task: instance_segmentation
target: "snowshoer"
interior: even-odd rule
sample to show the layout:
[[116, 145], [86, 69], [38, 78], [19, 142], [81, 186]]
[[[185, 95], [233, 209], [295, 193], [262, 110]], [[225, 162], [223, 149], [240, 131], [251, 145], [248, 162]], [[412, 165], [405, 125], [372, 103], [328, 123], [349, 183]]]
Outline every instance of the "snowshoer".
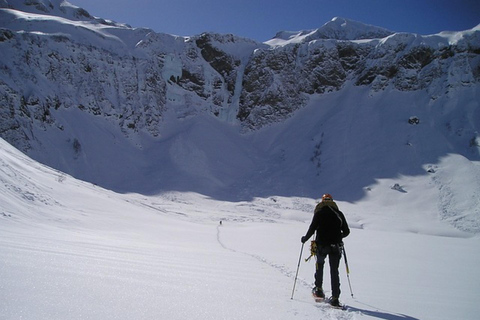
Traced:
[[331, 281], [332, 297], [329, 301], [332, 306], [340, 306], [339, 298], [340, 294], [339, 266], [343, 248], [343, 243], [342, 239], [348, 236], [350, 232], [347, 222], [344, 215], [338, 208], [337, 204], [333, 201], [333, 197], [329, 194], [323, 194], [321, 202], [315, 207], [314, 214], [312, 221], [306, 234], [300, 239], [303, 244], [316, 232], [315, 243], [316, 241], [316, 256], [317, 258], [315, 276], [315, 286], [313, 289], [314, 296], [321, 299], [326, 297], [323, 290], [323, 271], [326, 257], [329, 256], [329, 261]]

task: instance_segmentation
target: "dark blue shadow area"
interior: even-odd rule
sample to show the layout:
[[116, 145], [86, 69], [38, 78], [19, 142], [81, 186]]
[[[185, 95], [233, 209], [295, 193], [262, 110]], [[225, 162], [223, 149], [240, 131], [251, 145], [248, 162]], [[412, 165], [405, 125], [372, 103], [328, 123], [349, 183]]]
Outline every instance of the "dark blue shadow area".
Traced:
[[397, 313], [393, 313], [386, 310], [380, 310], [380, 309], [368, 304], [364, 303], [360, 301], [356, 300], [356, 302], [369, 308], [370, 309], [365, 309], [354, 307], [348, 306], [348, 310], [350, 311], [359, 312], [366, 315], [380, 319], [391, 320], [418, 320], [420, 319], [414, 317], [403, 314]]
[[391, 313], [386, 311], [382, 311], [376, 310], [376, 311], [365, 309], [358, 308], [349, 306], [347, 311], [359, 312], [365, 315], [376, 318], [380, 319], [389, 320], [420, 320], [420, 319], [406, 315], [402, 314]]

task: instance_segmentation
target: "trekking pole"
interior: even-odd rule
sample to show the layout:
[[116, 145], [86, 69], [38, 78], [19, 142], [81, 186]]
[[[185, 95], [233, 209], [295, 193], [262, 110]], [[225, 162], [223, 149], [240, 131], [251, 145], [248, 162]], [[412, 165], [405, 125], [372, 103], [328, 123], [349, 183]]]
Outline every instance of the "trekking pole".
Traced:
[[300, 255], [297, 268], [296, 273], [295, 279], [294, 281], [294, 285], [293, 287], [291, 299], [293, 300], [293, 298], [295, 290], [296, 283], [299, 270], [299, 267], [301, 262], [302, 252], [303, 254], [304, 243], [302, 243], [300, 254]]
[[347, 277], [351, 294], [352, 299], [354, 297], [353, 293], [350, 280], [349, 273], [350, 273], [349, 270], [348, 262], [346, 253], [345, 248], [343, 245], [343, 252], [345, 260], [346, 269]]

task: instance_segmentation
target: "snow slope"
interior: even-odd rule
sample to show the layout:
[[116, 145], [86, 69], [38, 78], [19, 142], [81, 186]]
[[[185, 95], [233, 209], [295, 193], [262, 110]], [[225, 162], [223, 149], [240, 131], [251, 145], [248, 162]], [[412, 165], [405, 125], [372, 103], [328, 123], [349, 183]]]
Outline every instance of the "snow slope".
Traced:
[[[477, 301], [480, 284], [478, 274], [480, 239], [467, 233], [461, 233], [445, 222], [427, 220], [417, 210], [400, 218], [394, 214], [377, 214], [385, 210], [373, 202], [358, 204], [339, 202], [352, 228], [352, 235], [345, 240], [351, 272], [350, 276], [354, 297], [350, 296], [343, 263], [341, 267], [342, 300], [350, 306], [347, 312], [314, 304], [310, 296], [314, 263], [301, 262], [294, 299], [290, 299], [301, 246], [299, 239], [307, 230], [315, 199], [292, 197], [257, 198], [247, 202], [231, 202], [215, 200], [198, 194], [173, 192], [152, 196], [133, 194], [118, 194], [84, 182], [35, 162], [0, 139], [0, 287], [3, 294], [0, 306], [1, 319], [312, 319], [476, 319], [480, 311]], [[398, 192], [383, 191], [382, 197], [385, 202], [393, 202]], [[305, 246], [302, 259], [307, 257], [308, 250]], [[457, 161], [453, 158], [445, 161], [452, 163]], [[326, 290], [330, 284], [326, 275]], [[463, 188], [473, 187], [466, 182]]]

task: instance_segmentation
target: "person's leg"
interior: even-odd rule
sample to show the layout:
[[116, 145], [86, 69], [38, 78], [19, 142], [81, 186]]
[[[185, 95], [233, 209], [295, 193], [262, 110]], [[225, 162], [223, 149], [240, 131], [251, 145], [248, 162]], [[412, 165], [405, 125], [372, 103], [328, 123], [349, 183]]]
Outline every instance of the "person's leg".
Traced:
[[331, 279], [332, 297], [337, 298], [339, 298], [341, 292], [340, 288], [339, 269], [341, 254], [340, 252], [331, 252], [329, 255], [329, 259], [330, 273]]
[[316, 260], [315, 283], [315, 286], [317, 291], [321, 290], [322, 294], [323, 294], [323, 277], [324, 267], [325, 261], [327, 254], [324, 253], [320, 247], [318, 249], [317, 247]]

